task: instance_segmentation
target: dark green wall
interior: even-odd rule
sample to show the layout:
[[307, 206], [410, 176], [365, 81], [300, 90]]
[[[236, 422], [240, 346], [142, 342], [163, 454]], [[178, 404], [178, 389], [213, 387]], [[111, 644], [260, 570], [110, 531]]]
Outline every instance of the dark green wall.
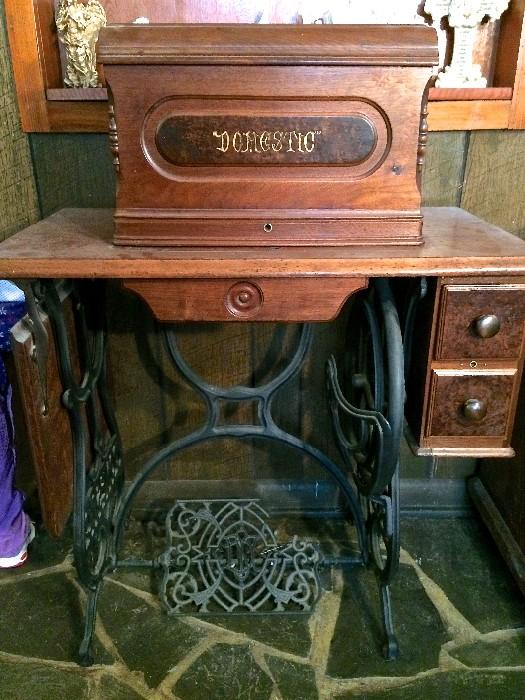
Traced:
[[[42, 215], [46, 216], [60, 208], [68, 206], [89, 207], [108, 207], [114, 204], [115, 181], [108, 144], [107, 136], [100, 134], [31, 134], [30, 141]], [[461, 205], [463, 180], [468, 152], [469, 134], [465, 132], [430, 133], [423, 181], [424, 203], [430, 206]], [[493, 136], [500, 132], [485, 132]]]
[[113, 207], [115, 202], [115, 175], [112, 167], [107, 136], [100, 134], [31, 134], [30, 139], [31, 151], [36, 177], [39, 206], [43, 217], [65, 207]]

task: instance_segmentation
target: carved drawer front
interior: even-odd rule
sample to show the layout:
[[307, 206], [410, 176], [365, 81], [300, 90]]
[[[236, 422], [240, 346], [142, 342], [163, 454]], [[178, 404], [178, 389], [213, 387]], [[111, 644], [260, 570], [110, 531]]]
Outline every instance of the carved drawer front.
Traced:
[[441, 301], [440, 325], [438, 332], [435, 358], [440, 359], [481, 358], [518, 358], [520, 355], [525, 324], [525, 285], [518, 284], [498, 285], [447, 285], [443, 287]]
[[517, 372], [510, 369], [499, 373], [487, 373], [455, 374], [449, 370], [433, 370], [432, 377], [430, 412], [428, 423], [428, 436], [468, 436], [504, 438], [508, 435], [513, 405], [513, 397]]
[[124, 280], [124, 286], [142, 297], [152, 310], [158, 320], [165, 321], [320, 321], [334, 319], [348, 297], [368, 285], [367, 278], [308, 277], [302, 278], [286, 278], [230, 279], [150, 279]]

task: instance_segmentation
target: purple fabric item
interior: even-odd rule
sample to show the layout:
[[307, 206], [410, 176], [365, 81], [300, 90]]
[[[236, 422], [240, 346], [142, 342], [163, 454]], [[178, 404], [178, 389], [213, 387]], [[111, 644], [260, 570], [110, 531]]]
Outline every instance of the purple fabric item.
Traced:
[[[30, 529], [30, 522], [28, 517], [23, 511], [24, 494], [14, 487], [15, 465], [14, 431], [11, 404], [12, 387], [6, 382], [0, 386], [0, 557], [12, 557], [17, 555], [21, 550], [28, 536]], [[1, 373], [5, 373], [3, 362], [0, 357]]]

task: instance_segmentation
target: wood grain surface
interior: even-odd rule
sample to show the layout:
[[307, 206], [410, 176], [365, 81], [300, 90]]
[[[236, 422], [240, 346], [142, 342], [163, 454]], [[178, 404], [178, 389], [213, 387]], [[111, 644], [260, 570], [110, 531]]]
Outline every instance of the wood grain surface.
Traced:
[[112, 210], [80, 209], [63, 210], [16, 234], [0, 245], [0, 275], [5, 278], [24, 277], [179, 278], [204, 277], [217, 278], [304, 276], [403, 276], [508, 273], [516, 274], [525, 272], [525, 243], [518, 238], [460, 209], [452, 207], [424, 209], [424, 246], [358, 246], [338, 247], [222, 249], [182, 248], [148, 248], [115, 246], [111, 243], [113, 232]]
[[109, 26], [101, 30], [97, 47], [98, 59], [104, 64], [205, 64], [291, 64], [409, 66], [436, 66], [438, 58], [436, 31], [424, 25], [361, 25], [313, 24], [296, 27], [285, 24], [219, 24], [205, 23], [189, 25], [151, 24], [147, 25], [127, 24]]
[[[431, 401], [429, 408], [428, 437], [447, 437], [468, 436], [499, 437], [502, 441], [502, 446], [506, 446], [506, 442], [510, 437], [508, 431], [516, 371], [512, 374], [486, 374], [479, 372], [468, 375], [448, 374], [436, 370], [433, 374]], [[487, 405], [487, 416], [478, 422], [467, 421], [464, 417], [461, 409], [468, 399], [479, 399]]]
[[45, 93], [45, 84], [39, 52], [39, 30], [33, 2], [6, 2], [5, 6], [10, 48], [13, 58], [13, 67], [16, 88], [22, 120], [22, 126], [25, 131], [49, 131], [49, 123]]
[[439, 101], [431, 103], [428, 122], [430, 131], [507, 129], [509, 124], [511, 105], [511, 100], [461, 100], [459, 101]]
[[[54, 536], [60, 536], [71, 513], [73, 497], [73, 448], [68, 414], [61, 401], [63, 389], [59, 373], [57, 352], [50, 323], [47, 317], [43, 315], [42, 320], [46, 328], [50, 340], [46, 366], [48, 410], [47, 414], [42, 413], [43, 395], [38, 373], [38, 367], [33, 357], [33, 340], [27, 325], [21, 320], [12, 330], [12, 347], [18, 378], [19, 399], [23, 408], [37, 482], [40, 504], [44, 523], [49, 533]], [[70, 334], [73, 327], [73, 319], [69, 300], [64, 302], [66, 316]], [[78, 360], [75, 349], [73, 360]]]
[[193, 279], [171, 280], [124, 280], [125, 287], [141, 296], [151, 308], [156, 318], [161, 321], [246, 321], [255, 320], [260, 321], [307, 322], [332, 320], [337, 316], [346, 300], [355, 292], [366, 287], [368, 283], [367, 278], [338, 277], [258, 278], [254, 279], [225, 279], [215, 280]]
[[435, 57], [435, 34], [416, 27], [396, 28], [309, 25], [303, 29], [281, 25], [250, 26], [230, 25], [148, 25], [110, 27], [101, 33], [99, 55], [111, 93], [118, 135], [119, 163], [115, 243], [133, 245], [291, 245], [387, 243], [421, 243], [420, 193], [416, 153], [421, 125], [421, 103]]
[[513, 91], [511, 87], [488, 87], [486, 88], [431, 88], [429, 91], [429, 100], [432, 101], [485, 100], [511, 100]]

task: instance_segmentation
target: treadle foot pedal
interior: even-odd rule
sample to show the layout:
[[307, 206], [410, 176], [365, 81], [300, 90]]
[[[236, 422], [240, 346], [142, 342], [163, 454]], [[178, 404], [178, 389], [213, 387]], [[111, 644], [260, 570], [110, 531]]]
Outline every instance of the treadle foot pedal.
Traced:
[[321, 558], [318, 541], [300, 540], [297, 536], [285, 543], [278, 543], [274, 532], [268, 524], [268, 514], [255, 499], [214, 500], [179, 500], [169, 511], [166, 518], [166, 548], [159, 558], [162, 574], [159, 595], [169, 614], [280, 613], [311, 613], [321, 591], [319, 572]]

